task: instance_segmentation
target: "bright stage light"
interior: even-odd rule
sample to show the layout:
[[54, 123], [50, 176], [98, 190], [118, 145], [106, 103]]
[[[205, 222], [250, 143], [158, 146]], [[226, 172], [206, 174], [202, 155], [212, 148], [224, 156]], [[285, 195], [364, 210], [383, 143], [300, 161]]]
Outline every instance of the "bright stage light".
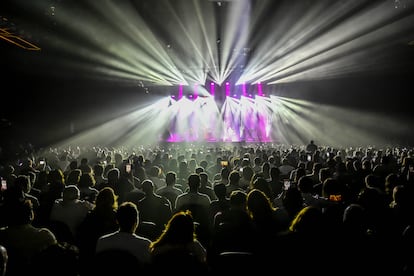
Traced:
[[212, 81], [210, 84], [210, 93], [213, 97], [215, 94], [215, 85]]
[[[53, 8], [53, 33], [47, 27], [38, 31], [48, 39], [47, 51], [54, 53], [49, 63], [56, 63], [67, 69], [74, 70], [87, 77], [130, 83], [140, 80], [147, 85], [165, 86], [203, 84], [210, 79], [219, 85], [232, 78], [231, 83], [237, 85], [244, 82], [273, 84], [338, 77], [357, 72], [375, 72], [385, 70], [390, 66], [387, 60], [389, 47], [398, 43], [412, 41], [413, 11], [413, 1], [400, 1], [397, 10], [393, 1], [361, 1], [357, 0], [337, 1], [293, 1], [288, 2], [269, 0], [253, 1], [249, 0], [229, 1], [220, 8], [210, 1], [117, 1], [103, 0], [98, 2], [87, 0], [81, 3], [74, 1], [63, 1]], [[41, 12], [42, 5], [31, 1], [25, 9], [34, 17]], [[158, 19], [167, 21], [154, 21], [154, 16], [169, 15]], [[148, 22], [157, 23], [156, 28]]]
[[231, 93], [230, 89], [230, 85], [229, 82], [226, 82], [225, 85], [225, 96], [228, 97], [229, 97]]
[[247, 96], [246, 84], [244, 81], [242, 84], [242, 94], [243, 96]]
[[178, 100], [182, 98], [183, 96], [183, 86], [181, 83], [179, 86], [178, 96]]
[[[269, 85], [273, 84], [326, 79], [336, 77], [342, 77], [351, 74], [367, 72], [385, 72], [393, 68], [392, 60], [388, 60], [394, 53], [388, 50], [394, 45], [401, 43], [401, 38], [409, 42], [410, 30], [414, 24], [413, 3], [400, 10], [393, 9], [388, 1], [315, 1], [310, 5], [300, 1], [280, 5], [273, 17], [268, 19], [267, 25], [252, 34], [251, 40], [261, 42], [256, 44], [256, 47], [238, 82], [265, 82]], [[266, 10], [270, 1], [257, 2], [255, 9], [260, 15], [259, 10]], [[252, 15], [253, 26], [260, 19]], [[268, 35], [270, 30], [273, 35]]]
[[263, 96], [263, 93], [262, 86], [261, 82], [258, 82], [257, 85], [257, 95], [259, 96]]
[[[203, 140], [203, 128], [210, 130], [209, 138], [218, 140], [225, 139], [241, 141], [264, 141], [307, 142], [309, 137], [324, 136], [327, 143], [361, 141], [368, 137], [381, 141], [380, 133], [370, 129], [365, 132], [357, 128], [371, 120], [382, 128], [391, 125], [391, 119], [381, 118], [385, 123], [378, 122], [373, 114], [364, 113], [292, 99], [270, 97], [270, 102], [260, 98], [268, 94], [267, 87], [273, 84], [320, 80], [363, 72], [373, 73], [389, 69], [389, 47], [405, 41], [411, 41], [414, 22], [412, 1], [397, 9], [389, 6], [390, 1], [279, 1], [269, 0], [253, 1], [244, 0], [228, 2], [219, 9], [209, 1], [144, 1], [85, 1], [63, 1], [67, 9], [58, 9], [53, 17], [56, 25], [52, 33], [47, 29], [40, 30], [51, 43], [46, 48], [52, 55], [47, 64], [54, 63], [88, 77], [129, 83], [167, 87], [165, 94], [175, 91], [168, 102], [156, 102], [105, 124], [106, 130], [99, 126], [74, 138], [75, 142], [108, 138], [108, 143], [135, 142], [141, 140], [161, 141], [158, 135], [174, 123], [177, 127], [171, 141]], [[170, 15], [156, 28], [149, 24], [159, 12]], [[218, 102], [200, 105], [198, 101], [209, 95], [218, 98]], [[392, 122], [398, 130], [406, 130], [404, 126]], [[39, 12], [39, 3], [32, 3], [35, 12]], [[251, 119], [258, 121], [255, 131]], [[231, 95], [240, 95], [240, 99], [231, 99]], [[190, 125], [194, 133], [185, 133]], [[151, 8], [158, 8], [157, 13], [151, 14]], [[224, 107], [226, 117], [224, 121], [221, 113]], [[204, 121], [202, 117], [211, 117], [212, 121]], [[268, 13], [272, 7], [277, 7], [274, 13]], [[191, 102], [187, 97], [188, 93], [194, 96]], [[213, 115], [208, 115], [205, 110], [210, 110]]]

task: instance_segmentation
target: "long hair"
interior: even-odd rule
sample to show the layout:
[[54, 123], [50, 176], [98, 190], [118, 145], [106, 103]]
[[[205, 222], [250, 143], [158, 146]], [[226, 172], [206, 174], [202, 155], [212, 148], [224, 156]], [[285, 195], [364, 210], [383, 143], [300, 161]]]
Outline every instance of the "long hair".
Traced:
[[319, 208], [312, 206], [307, 206], [302, 208], [295, 217], [292, 221], [288, 229], [293, 232], [305, 234], [320, 234], [321, 230], [324, 229], [324, 220], [322, 212]]
[[102, 210], [116, 210], [118, 207], [118, 198], [115, 194], [114, 190], [110, 187], [104, 187], [97, 195], [95, 203], [95, 209]]
[[276, 208], [273, 208], [272, 204], [268, 196], [262, 191], [258, 189], [253, 189], [248, 193], [247, 197], [247, 201], [246, 203], [248, 212], [251, 218], [255, 220], [259, 219], [260, 220], [269, 217], [275, 209]]
[[171, 217], [160, 236], [156, 240], [151, 243], [150, 248], [151, 250], [158, 246], [166, 244], [181, 245], [187, 244], [193, 242], [197, 238], [196, 236], [194, 222], [193, 217], [190, 210], [180, 211], [176, 213]]

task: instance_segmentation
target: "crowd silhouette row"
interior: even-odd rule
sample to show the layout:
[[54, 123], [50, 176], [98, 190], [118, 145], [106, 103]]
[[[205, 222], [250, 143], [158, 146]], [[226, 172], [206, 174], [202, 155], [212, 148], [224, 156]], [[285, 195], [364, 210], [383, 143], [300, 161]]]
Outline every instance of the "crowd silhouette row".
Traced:
[[401, 147], [383, 147], [337, 148], [317, 145], [312, 141], [304, 145], [257, 144], [245, 145], [196, 145], [172, 144], [149, 147], [111, 148], [101, 146], [53, 148], [28, 151], [16, 155], [14, 160], [2, 160], [0, 174], [2, 181], [0, 209], [0, 250], [2, 258], [1, 276], [23, 275], [27, 273], [43, 275], [138, 275], [142, 273], [182, 273], [186, 274], [251, 273], [263, 271], [287, 271], [291, 273], [317, 273], [323, 275], [361, 273], [390, 273], [394, 275], [413, 275], [414, 250], [412, 228], [414, 216], [414, 149]]

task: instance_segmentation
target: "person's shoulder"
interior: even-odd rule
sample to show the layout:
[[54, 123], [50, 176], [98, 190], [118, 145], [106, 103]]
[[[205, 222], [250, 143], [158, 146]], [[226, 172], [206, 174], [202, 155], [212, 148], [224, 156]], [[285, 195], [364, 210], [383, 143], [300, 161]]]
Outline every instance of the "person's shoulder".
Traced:
[[136, 240], [145, 244], [148, 244], [149, 245], [152, 241], [149, 239], [143, 236], [137, 234], [133, 234], [132, 237]]
[[202, 190], [204, 190], [210, 192], [214, 192], [214, 189], [210, 186], [204, 186]]
[[166, 197], [161, 195], [157, 195], [157, 198], [158, 196], [160, 202], [164, 204], [170, 204], [170, 201]]
[[82, 207], [83, 208], [87, 208], [85, 209], [91, 210], [93, 209], [95, 205], [89, 201], [85, 200], [79, 200], [78, 202], [80, 207], [81, 205]]
[[181, 194], [182, 192], [183, 194], [183, 190], [177, 187], [171, 187], [173, 188], [173, 192], [174, 191]]
[[176, 202], [179, 202], [183, 200], [188, 197], [188, 193], [184, 192], [184, 193], [177, 195], [176, 200]]
[[50, 242], [52, 243], [57, 243], [57, 240], [55, 234], [49, 229], [45, 227], [38, 228], [34, 227], [35, 230], [36, 228], [40, 239], [40, 237], [42, 237], [46, 240], [52, 241]]
[[198, 196], [204, 198], [208, 199], [210, 202], [210, 198], [206, 193], [200, 192], [198, 192]]
[[168, 186], [164, 186], [157, 188], [155, 191], [155, 193], [159, 194], [160, 193], [166, 192], [168, 188]]
[[108, 233], [103, 235], [98, 238], [98, 243], [100, 243], [104, 241], [110, 240], [117, 237], [119, 232], [110, 232], [112, 233]]

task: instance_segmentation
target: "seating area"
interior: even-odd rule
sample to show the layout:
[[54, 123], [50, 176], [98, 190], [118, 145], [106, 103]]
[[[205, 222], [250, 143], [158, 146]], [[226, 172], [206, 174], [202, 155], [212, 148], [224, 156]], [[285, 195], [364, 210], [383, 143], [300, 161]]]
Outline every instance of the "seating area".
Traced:
[[[17, 159], [2, 163], [1, 177], [7, 180], [7, 190], [2, 191], [0, 214], [7, 213], [21, 202], [37, 200], [39, 205], [30, 205], [30, 213], [16, 213], [13, 217], [1, 215], [0, 243], [8, 250], [10, 264], [7, 276], [20, 272], [16, 265], [35, 271], [42, 270], [47, 262], [45, 258], [67, 265], [66, 261], [76, 261], [76, 271], [66, 270], [73, 275], [121, 275], [131, 271], [183, 271], [190, 268], [205, 274], [256, 272], [267, 267], [303, 272], [314, 268], [304, 266], [321, 261], [327, 269], [347, 264], [347, 272], [357, 268], [358, 258], [372, 257], [376, 261], [364, 263], [364, 269], [371, 272], [387, 271], [396, 275], [407, 275], [412, 269], [412, 260], [403, 253], [413, 244], [409, 235], [413, 220], [414, 150], [409, 148], [337, 148], [319, 145], [312, 152], [310, 146], [274, 145], [250, 145], [216, 148], [209, 151], [204, 147], [194, 150], [166, 148], [140, 149], [133, 154], [112, 149], [90, 148], [75, 152], [65, 148], [48, 151], [40, 151]], [[154, 208], [156, 200], [166, 200], [157, 195], [157, 190], [166, 186], [165, 178], [167, 173], [180, 192], [175, 202], [169, 202], [170, 208], [157, 209], [175, 213], [188, 210], [194, 220], [194, 238], [200, 242], [206, 258], [202, 263], [194, 262], [191, 246], [182, 244], [168, 245], [168, 253], [154, 263], [142, 264], [129, 252], [120, 248], [95, 254], [93, 239], [118, 230], [116, 212], [128, 193], [139, 197], [137, 207]], [[66, 188], [72, 193], [77, 190], [65, 184], [74, 169], [93, 178], [89, 189], [97, 190], [97, 195], [92, 198], [81, 192], [68, 202], [64, 201]], [[166, 230], [152, 221], [142, 220], [133, 235], [155, 242]], [[212, 198], [194, 189], [194, 179], [198, 179], [196, 172], [205, 172], [208, 176], [207, 188], [212, 189], [217, 185], [233, 191]], [[17, 229], [21, 223], [44, 233], [34, 240], [15, 231], [13, 239], [8, 229]], [[57, 204], [61, 209], [71, 205], [70, 221], [48, 219], [47, 211], [56, 213]], [[60, 259], [58, 254], [53, 255], [50, 243], [64, 245], [76, 259]], [[87, 214], [99, 209], [103, 203], [111, 208], [98, 216], [88, 224], [84, 224]], [[247, 186], [240, 184], [243, 172], [250, 169], [254, 172]], [[143, 180], [155, 186], [151, 197], [142, 190]], [[17, 247], [19, 238], [31, 244], [30, 250]], [[145, 173], [155, 167], [160, 173], [155, 180]], [[190, 161], [196, 164], [195, 168], [179, 169], [172, 164], [187, 165]], [[191, 201], [177, 208], [179, 197], [185, 195]], [[22, 177], [30, 180], [30, 189], [22, 190]], [[114, 194], [102, 202], [103, 193], [109, 190]], [[342, 250], [331, 251], [332, 247], [349, 249], [349, 256]], [[197, 202], [202, 199], [211, 203], [208, 208]], [[125, 163], [131, 164], [131, 172], [125, 173]], [[240, 178], [230, 177], [230, 172], [240, 173]], [[154, 198], [145, 204], [139, 202], [147, 197]], [[81, 235], [87, 225], [88, 236]], [[289, 187], [283, 186], [287, 179], [290, 183]], [[281, 193], [273, 193], [272, 186]], [[85, 247], [85, 236], [90, 238]], [[38, 263], [29, 265], [29, 259]], [[221, 160], [229, 161], [224, 167]], [[42, 252], [44, 257], [34, 258]]]

